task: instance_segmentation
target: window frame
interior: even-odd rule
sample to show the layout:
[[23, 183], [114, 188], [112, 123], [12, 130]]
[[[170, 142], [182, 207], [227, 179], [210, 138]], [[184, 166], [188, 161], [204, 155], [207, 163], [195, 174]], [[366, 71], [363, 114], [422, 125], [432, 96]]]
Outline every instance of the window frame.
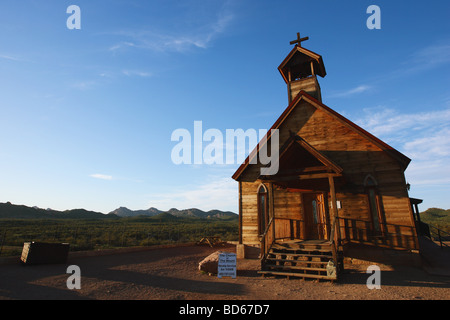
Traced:
[[369, 208], [369, 213], [371, 221], [371, 231], [373, 236], [385, 236], [385, 221], [384, 217], [382, 213], [381, 204], [381, 197], [378, 188], [378, 184], [375, 178], [371, 175], [367, 175], [364, 180], [364, 184], [365, 194], [367, 195]]
[[[258, 225], [258, 234], [261, 235], [264, 233], [266, 228], [267, 228], [269, 215], [268, 210], [269, 209], [268, 202], [268, 192], [267, 188], [264, 184], [260, 184], [258, 187], [257, 196], [257, 203]], [[263, 197], [264, 201], [264, 212], [262, 212], [261, 198]]]

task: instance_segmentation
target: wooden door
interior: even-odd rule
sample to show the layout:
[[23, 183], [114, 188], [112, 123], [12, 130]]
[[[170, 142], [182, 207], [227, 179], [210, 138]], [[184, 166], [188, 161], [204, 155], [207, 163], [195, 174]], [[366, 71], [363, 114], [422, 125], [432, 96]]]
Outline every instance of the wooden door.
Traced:
[[326, 239], [326, 219], [323, 194], [319, 193], [303, 193], [303, 206], [305, 229], [305, 233], [306, 239]]

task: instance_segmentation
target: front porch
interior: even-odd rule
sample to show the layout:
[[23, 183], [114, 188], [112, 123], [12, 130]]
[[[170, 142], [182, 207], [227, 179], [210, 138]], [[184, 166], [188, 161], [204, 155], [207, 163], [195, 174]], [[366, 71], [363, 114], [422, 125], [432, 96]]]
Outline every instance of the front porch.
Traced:
[[[268, 208], [264, 223], [264, 231], [260, 236], [260, 246], [261, 274], [266, 275], [270, 274], [275, 275], [295, 276], [306, 278], [337, 280], [338, 272], [343, 268], [340, 244], [340, 233], [339, 220], [337, 216], [337, 210], [332, 209], [337, 207], [335, 200], [333, 178], [330, 177], [331, 184], [330, 191], [332, 200], [330, 209], [328, 192], [309, 191], [305, 192], [296, 192], [301, 200], [298, 204], [299, 209], [288, 212], [281, 216], [274, 209], [274, 184], [269, 181], [268, 194]], [[259, 216], [264, 219], [264, 208]]]
[[337, 272], [341, 266], [339, 257], [340, 231], [335, 186], [335, 179], [341, 179], [343, 169], [315, 149], [298, 136], [293, 135], [282, 148], [279, 160], [279, 170], [277, 174], [272, 176], [259, 176], [261, 186], [258, 191], [258, 209], [261, 269], [261, 273], [292, 276], [296, 274], [301, 277], [322, 278], [333, 280], [337, 280]]

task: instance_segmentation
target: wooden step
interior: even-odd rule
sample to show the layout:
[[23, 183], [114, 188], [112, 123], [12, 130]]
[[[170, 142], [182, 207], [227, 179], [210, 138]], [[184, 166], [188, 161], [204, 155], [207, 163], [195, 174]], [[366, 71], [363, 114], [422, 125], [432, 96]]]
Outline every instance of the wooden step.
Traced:
[[316, 243], [312, 242], [292, 241], [288, 241], [290, 242], [281, 242], [273, 244], [272, 248], [274, 249], [281, 250], [301, 250], [325, 252], [331, 252], [332, 248], [332, 244], [328, 241], [324, 242], [320, 242]]
[[319, 261], [301, 260], [287, 259], [271, 258], [267, 258], [266, 261], [281, 262], [287, 262], [299, 264], [318, 264], [327, 265], [328, 263], [328, 261]]
[[310, 278], [332, 280], [337, 280], [337, 275], [327, 276], [327, 267], [330, 260], [334, 262], [337, 269], [339, 262], [342, 257], [340, 252], [336, 257], [333, 253], [333, 248], [331, 242], [324, 240], [309, 240], [305, 241], [299, 240], [287, 240], [289, 241], [278, 242], [273, 244], [262, 263], [261, 275], [278, 275], [290, 277]]
[[307, 267], [299, 266], [293, 266], [275, 265], [266, 265], [266, 268], [271, 269], [284, 269], [293, 270], [310, 271], [325, 272], [327, 271], [326, 267], [324, 268]]
[[328, 255], [322, 254], [304, 253], [299, 253], [281, 252], [270, 252], [269, 251], [268, 256], [273, 255], [285, 255], [295, 257], [306, 257], [325, 258], [332, 258], [332, 253], [331, 253]]
[[280, 271], [258, 271], [258, 273], [264, 276], [267, 275], [276, 275], [290, 277], [309, 278], [320, 279], [324, 279], [333, 281], [338, 279], [335, 277], [330, 277], [326, 275], [311, 274], [303, 273], [296, 273]]

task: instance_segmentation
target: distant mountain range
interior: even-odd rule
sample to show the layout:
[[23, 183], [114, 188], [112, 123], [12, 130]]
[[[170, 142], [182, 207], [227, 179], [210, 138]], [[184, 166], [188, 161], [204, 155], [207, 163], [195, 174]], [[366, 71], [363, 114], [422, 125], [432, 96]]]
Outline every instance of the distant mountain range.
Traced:
[[146, 210], [136, 210], [134, 211], [129, 209], [125, 207], [119, 207], [113, 211], [108, 214], [113, 214], [120, 217], [124, 217], [145, 216], [154, 216], [164, 212], [152, 207]]
[[0, 219], [87, 219], [116, 219], [141, 216], [158, 218], [166, 220], [173, 220], [177, 218], [221, 219], [227, 220], [237, 218], [237, 214], [228, 211], [212, 210], [206, 212], [195, 208], [180, 210], [173, 208], [167, 211], [162, 211], [152, 207], [145, 210], [131, 210], [125, 207], [121, 207], [107, 214], [83, 209], [76, 209], [60, 211], [49, 209], [44, 209], [36, 207], [30, 207], [23, 205], [17, 205], [8, 203], [0, 203]]
[[156, 216], [165, 213], [169, 214], [176, 217], [187, 217], [207, 219], [214, 218], [220, 219], [224, 219], [237, 218], [237, 214], [228, 211], [212, 210], [206, 212], [196, 208], [186, 209], [180, 210], [173, 208], [167, 211], [162, 211], [156, 208], [152, 207], [146, 210], [137, 210], [133, 211], [125, 207], [121, 207], [109, 213], [121, 217], [151, 216]]
[[15, 205], [8, 202], [6, 203], [0, 203], [0, 218], [19, 219], [58, 219], [62, 218], [73, 219], [94, 219], [117, 218], [117, 216], [111, 215], [107, 215], [97, 212], [90, 211], [83, 209], [76, 209], [63, 211], [59, 211], [50, 209], [44, 209], [36, 207], [30, 207], [23, 205]]

